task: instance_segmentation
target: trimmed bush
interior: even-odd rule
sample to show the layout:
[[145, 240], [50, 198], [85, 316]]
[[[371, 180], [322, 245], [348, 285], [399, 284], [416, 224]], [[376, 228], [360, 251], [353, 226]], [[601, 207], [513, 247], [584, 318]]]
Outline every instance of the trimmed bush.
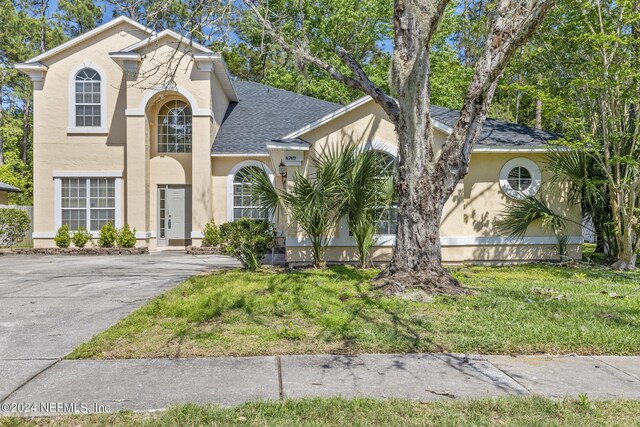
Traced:
[[118, 232], [117, 231], [111, 222], [107, 222], [107, 223], [103, 225], [100, 231], [98, 241], [98, 246], [102, 248], [110, 248], [115, 246], [116, 241]]
[[18, 209], [8, 208], [0, 209], [0, 247], [9, 247], [14, 245], [23, 240], [30, 227], [30, 219], [27, 212]]
[[116, 240], [117, 246], [121, 248], [131, 248], [135, 247], [136, 241], [135, 232], [136, 234], [136, 229], [131, 230], [129, 225], [125, 224], [122, 228], [117, 231]]
[[245, 269], [251, 270], [255, 270], [262, 265], [262, 260], [269, 249], [273, 247], [275, 239], [275, 229], [272, 223], [266, 220], [255, 220], [246, 218], [242, 218], [236, 221], [223, 224], [219, 227], [220, 229], [221, 248], [223, 253], [234, 256], [242, 263]]
[[57, 247], [62, 248], [68, 248], [71, 243], [71, 235], [69, 227], [65, 224], [58, 229], [56, 234], [54, 238], [54, 241]]
[[202, 246], [208, 247], [212, 247], [219, 246], [221, 242], [220, 235], [220, 230], [212, 218], [205, 226], [203, 232], [204, 238], [203, 236]]
[[88, 231], [87, 231], [85, 227], [80, 227], [72, 234], [71, 240], [74, 246], [78, 248], [84, 248], [88, 242], [92, 240], [92, 234]]

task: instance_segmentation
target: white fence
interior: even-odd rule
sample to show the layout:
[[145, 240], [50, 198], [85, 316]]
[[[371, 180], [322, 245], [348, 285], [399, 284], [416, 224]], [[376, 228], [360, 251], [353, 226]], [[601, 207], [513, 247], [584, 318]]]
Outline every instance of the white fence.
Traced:
[[11, 208], [20, 210], [25, 211], [29, 215], [30, 221], [30, 227], [25, 237], [21, 242], [16, 245], [16, 247], [32, 247], [33, 245], [32, 232], [33, 234], [33, 206], [8, 205], [0, 205], [0, 208]]

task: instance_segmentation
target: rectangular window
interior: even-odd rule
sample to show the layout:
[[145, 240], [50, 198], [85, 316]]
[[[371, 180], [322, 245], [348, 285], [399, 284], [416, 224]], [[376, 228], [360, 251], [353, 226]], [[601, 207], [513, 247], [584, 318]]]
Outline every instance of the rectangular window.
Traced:
[[100, 88], [100, 82], [84, 81], [76, 81], [76, 96], [75, 101], [76, 127], [97, 127], [101, 126], [101, 102], [100, 97], [101, 93]]
[[383, 235], [394, 235], [397, 233], [398, 219], [398, 209], [396, 205], [394, 205], [381, 211], [377, 211], [375, 215], [378, 220], [376, 227], [376, 234]]
[[116, 203], [115, 196], [115, 178], [61, 178], [61, 192], [62, 224], [68, 225], [71, 230], [76, 230], [80, 227], [84, 227], [90, 231], [99, 231], [104, 224], [111, 222], [115, 227], [115, 207]]

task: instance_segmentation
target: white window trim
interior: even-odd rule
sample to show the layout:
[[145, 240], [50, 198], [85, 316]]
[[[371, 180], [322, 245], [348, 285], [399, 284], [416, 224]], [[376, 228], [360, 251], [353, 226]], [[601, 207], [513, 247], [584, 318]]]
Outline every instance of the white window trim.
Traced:
[[[69, 76], [68, 93], [68, 125], [67, 134], [108, 134], [107, 117], [106, 72], [97, 64], [89, 60], [85, 60], [72, 69]], [[100, 83], [101, 123], [101, 127], [80, 127], [76, 126], [75, 78], [77, 73], [84, 68], [90, 68], [94, 70], [99, 74], [101, 79]]]
[[255, 160], [246, 160], [238, 163], [232, 168], [227, 177], [227, 222], [232, 222], [234, 217], [233, 213], [234, 203], [233, 205], [234, 185], [234, 180], [236, 173], [244, 167], [253, 166], [258, 167], [266, 171], [272, 184], [275, 183], [275, 176], [273, 172], [265, 163]]
[[[114, 178], [115, 202], [115, 227], [120, 229], [123, 225], [122, 194], [122, 171], [53, 171], [54, 189], [54, 225], [56, 231], [62, 226], [62, 208], [61, 204], [62, 192], [62, 178]], [[95, 231], [92, 233], [93, 237], [98, 237], [99, 233]]]
[[[509, 246], [532, 245], [557, 245], [557, 239], [553, 236], [528, 236], [519, 238], [500, 236], [448, 236], [439, 238], [443, 247], [462, 247], [485, 246]], [[307, 238], [286, 238], [286, 247], [307, 247], [311, 246], [311, 241]], [[355, 247], [357, 243], [341, 238], [333, 238], [329, 240], [329, 246]], [[395, 235], [392, 239], [390, 236], [387, 240], [377, 239], [374, 243], [373, 247], [389, 247], [395, 245]], [[573, 245], [580, 245], [584, 242], [582, 236], [569, 236], [566, 244]]]
[[[524, 199], [527, 196], [534, 196], [540, 188], [542, 180], [540, 168], [538, 166], [533, 160], [521, 157], [512, 159], [504, 164], [500, 172], [499, 180], [502, 191], [509, 197], [513, 199], [520, 200]], [[524, 167], [531, 173], [532, 179], [531, 185], [526, 190], [520, 191], [511, 187], [508, 181], [508, 176], [511, 170], [516, 167]]]

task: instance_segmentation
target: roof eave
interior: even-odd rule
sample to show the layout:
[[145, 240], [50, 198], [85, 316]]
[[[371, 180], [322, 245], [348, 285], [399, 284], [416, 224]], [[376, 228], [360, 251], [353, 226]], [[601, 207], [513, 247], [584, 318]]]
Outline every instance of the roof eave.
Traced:
[[30, 64], [37, 63], [41, 61], [57, 54], [86, 40], [95, 36], [100, 33], [125, 22], [149, 34], [154, 34], [154, 31], [139, 23], [125, 16], [121, 16], [106, 23], [87, 32], [64, 43], [41, 54], [26, 61], [25, 64]]

